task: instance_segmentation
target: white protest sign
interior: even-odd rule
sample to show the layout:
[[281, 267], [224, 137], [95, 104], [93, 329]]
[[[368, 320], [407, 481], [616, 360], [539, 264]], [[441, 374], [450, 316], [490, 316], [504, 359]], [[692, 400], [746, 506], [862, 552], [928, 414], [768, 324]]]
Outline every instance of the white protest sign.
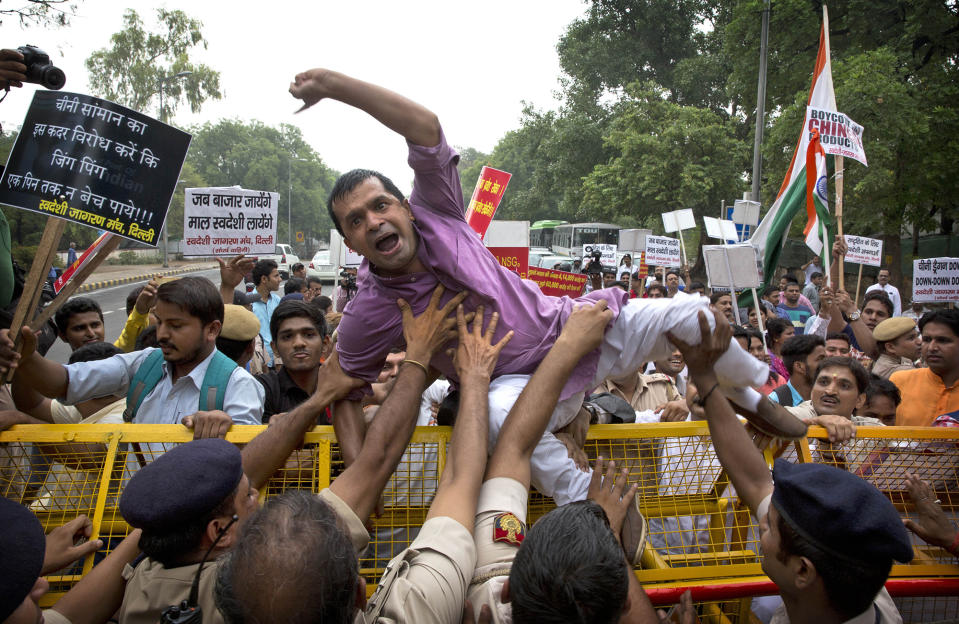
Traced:
[[703, 251], [709, 285], [712, 288], [731, 288], [739, 289], [760, 287], [761, 275], [757, 250], [751, 245], [747, 243], [733, 245], [703, 245]]
[[651, 235], [646, 236], [646, 264], [650, 266], [677, 267], [681, 266], [680, 249], [680, 243], [678, 239]]
[[489, 224], [483, 237], [483, 242], [486, 247], [530, 247], [529, 232], [529, 221], [522, 220], [493, 220]]
[[755, 226], [759, 223], [760, 209], [760, 203], [752, 200], [743, 199], [741, 200], [735, 200], [733, 210], [731, 216], [732, 223]]
[[738, 241], [738, 234], [736, 229], [736, 225], [733, 221], [716, 219], [715, 217], [703, 217], [708, 237], [714, 238], [726, 241]]
[[279, 193], [243, 189], [236, 187], [214, 187], [210, 188], [189, 188], [185, 190], [183, 246], [184, 256], [198, 256], [246, 254], [271, 254], [275, 252]]
[[844, 114], [808, 106], [804, 126], [807, 131], [818, 130], [820, 137], [820, 143], [827, 154], [853, 158], [864, 165], [867, 163], [862, 141], [863, 128]]
[[665, 232], [670, 233], [680, 230], [696, 228], [694, 215], [692, 209], [683, 209], [662, 214]]
[[334, 264], [338, 267], [359, 267], [363, 260], [362, 256], [349, 248], [344, 242], [342, 237], [336, 229], [330, 230], [330, 262]]
[[945, 257], [943, 258], [917, 259], [913, 261], [914, 266], [913, 277], [913, 301], [922, 302], [959, 302], [959, 258]]
[[600, 251], [602, 254], [600, 261], [603, 266], [615, 267], [617, 263], [617, 245], [609, 244], [585, 244], [582, 248], [582, 259], [591, 258], [594, 251]]
[[850, 235], [844, 235], [844, 237], [848, 250], [845, 256], [845, 261], [870, 266], [881, 266], [882, 240]]
[[645, 247], [646, 237], [652, 234], [652, 231], [648, 229], [624, 229], [619, 231], [619, 250], [629, 252], [641, 252], [645, 251]]

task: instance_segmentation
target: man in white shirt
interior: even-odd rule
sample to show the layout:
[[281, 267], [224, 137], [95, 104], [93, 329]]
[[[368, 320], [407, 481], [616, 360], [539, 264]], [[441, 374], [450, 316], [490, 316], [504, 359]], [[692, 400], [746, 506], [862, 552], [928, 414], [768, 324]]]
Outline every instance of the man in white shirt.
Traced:
[[877, 280], [877, 283], [867, 288], [866, 293], [880, 289], [885, 292], [893, 303], [894, 309], [893, 316], [902, 316], [902, 308], [900, 292], [897, 288], [889, 283], [890, 274], [888, 269], [880, 269]]
[[[214, 346], [222, 325], [224, 310], [222, 300], [215, 286], [205, 278], [185, 277], [164, 284], [157, 289], [156, 317], [158, 342], [162, 356], [162, 374], [153, 388], [145, 388], [142, 400], [132, 420], [139, 423], [166, 424], [179, 423], [184, 416], [193, 415], [203, 419], [201, 392], [207, 371], [219, 353]], [[95, 362], [82, 362], [65, 366], [47, 359], [35, 352], [36, 336], [25, 326], [22, 331], [23, 347], [19, 356], [13, 356], [13, 343], [7, 330], [0, 331], [0, 363], [5, 367], [17, 361], [18, 378], [46, 397], [65, 398], [64, 403], [69, 405], [96, 397], [126, 394], [138, 368], [158, 349], [151, 349], [121, 354]], [[222, 396], [222, 409], [236, 424], [260, 424], [264, 397], [263, 387], [247, 372], [234, 364]]]

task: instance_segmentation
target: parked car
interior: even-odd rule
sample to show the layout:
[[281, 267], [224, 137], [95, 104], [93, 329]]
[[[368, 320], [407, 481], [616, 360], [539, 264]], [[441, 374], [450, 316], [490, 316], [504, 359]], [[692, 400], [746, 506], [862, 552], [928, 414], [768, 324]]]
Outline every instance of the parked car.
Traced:
[[319, 278], [324, 283], [335, 283], [338, 278], [338, 266], [331, 261], [330, 256], [330, 250], [321, 250], [316, 252], [307, 267], [307, 276]]
[[558, 255], [546, 255], [539, 258], [538, 266], [542, 268], [552, 269], [557, 265], [563, 265], [557, 269], [569, 272], [573, 271], [573, 263], [574, 259], [568, 256]]

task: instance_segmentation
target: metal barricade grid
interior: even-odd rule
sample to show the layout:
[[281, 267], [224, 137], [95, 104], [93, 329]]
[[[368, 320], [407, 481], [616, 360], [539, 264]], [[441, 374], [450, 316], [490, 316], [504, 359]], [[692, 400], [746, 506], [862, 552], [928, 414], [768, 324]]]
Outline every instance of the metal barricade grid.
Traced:
[[[586, 446], [587, 457], [612, 459], [627, 468], [630, 482], [639, 484], [640, 507], [648, 522], [649, 542], [638, 577], [647, 588], [679, 584], [702, 587], [762, 576], [756, 523], [736, 495], [716, 457], [704, 422], [649, 425], [607, 425], [591, 427]], [[51, 426], [17, 426], [0, 434], [0, 494], [29, 506], [48, 531], [82, 513], [92, 518], [95, 538], [104, 540], [104, 549], [51, 581], [52, 590], [45, 602], [52, 603], [119, 542], [130, 530], [116, 508], [121, 490], [135, 471], [173, 446], [191, 440], [191, 433], [180, 426], [123, 425]], [[882, 490], [906, 518], [915, 513], [902, 486], [906, 473], [911, 471], [932, 484], [945, 510], [955, 518], [959, 509], [959, 431], [949, 429], [860, 427], [854, 440], [840, 447], [829, 444], [823, 429], [811, 427], [808, 440], [765, 449], [767, 460], [817, 461], [853, 471]], [[387, 562], [409, 545], [422, 525], [445, 462], [450, 429], [441, 427], [420, 427], [384, 491], [382, 513], [370, 519], [371, 543], [359, 562], [371, 592]], [[344, 469], [331, 427], [319, 427], [307, 434], [303, 444], [261, 491], [261, 501], [293, 488], [319, 492]], [[947, 554], [914, 538], [917, 557], [911, 565], [894, 565], [892, 578], [959, 578], [959, 565]], [[959, 616], [959, 598], [899, 598], [909, 622]], [[698, 607], [703, 621], [748, 621], [750, 599], [737, 596], [735, 600], [703, 603]], [[552, 500], [533, 491], [529, 503], [530, 524], [553, 507]], [[266, 427], [234, 427], [226, 438], [242, 447]]]

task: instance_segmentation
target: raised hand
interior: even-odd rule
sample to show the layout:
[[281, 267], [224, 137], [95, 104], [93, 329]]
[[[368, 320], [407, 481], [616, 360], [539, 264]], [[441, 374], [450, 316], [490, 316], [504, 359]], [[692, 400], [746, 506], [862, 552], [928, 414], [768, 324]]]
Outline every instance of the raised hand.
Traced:
[[605, 475], [602, 467], [603, 457], [596, 459], [587, 494], [587, 498], [594, 501], [602, 507], [606, 513], [610, 527], [619, 542], [621, 540], [620, 533], [628, 511], [633, 504], [638, 485], [628, 486], [626, 469], [621, 470], [617, 475], [615, 462], [611, 461], [607, 463]]
[[498, 322], [499, 316], [497, 312], [492, 313], [486, 332], [482, 332], [484, 306], [478, 306], [472, 325], [472, 329], [468, 329], [466, 319], [462, 305], [458, 305], [456, 309], [457, 328], [459, 341], [454, 357], [454, 365], [461, 379], [464, 379], [471, 375], [479, 375], [487, 379], [491, 377], [500, 353], [513, 336], [513, 332], [509, 331], [495, 346], [491, 342]]
[[135, 306], [136, 311], [142, 315], [146, 315], [152, 309], [156, 302], [156, 295], [158, 284], [155, 279], [151, 279], [144, 287], [136, 299]]
[[301, 112], [312, 106], [329, 95], [324, 86], [323, 82], [323, 78], [328, 74], [328, 70], [321, 68], [315, 68], [297, 74], [289, 87], [289, 91], [292, 96], [303, 101], [303, 105], [296, 113]]
[[[459, 293], [440, 309], [439, 303], [445, 290], [440, 284], [433, 292], [429, 305], [420, 315], [414, 317], [410, 304], [403, 299], [396, 300], [402, 314], [404, 335], [407, 345], [407, 359], [427, 366], [432, 356], [457, 335], [457, 322], [452, 313], [467, 296], [468, 292]], [[464, 317], [467, 322], [472, 321], [473, 313]]]
[[918, 514], [917, 520], [905, 519], [904, 524], [908, 529], [930, 544], [936, 545], [948, 550], [959, 534], [941, 507], [932, 488], [913, 473], [907, 474], [906, 487]]
[[583, 304], [576, 307], [567, 319], [557, 343], [563, 343], [564, 348], [570, 349], [572, 353], [584, 356], [601, 345], [607, 327], [613, 317], [612, 311], [608, 309], [606, 300], [600, 299], [594, 304]]
[[225, 261], [221, 258], [216, 258], [220, 268], [220, 272], [221, 284], [232, 289], [236, 288], [243, 280], [245, 275], [251, 271], [256, 262], [251, 258], [247, 258], [242, 254]]
[[211, 411], [199, 411], [193, 414], [182, 417], [181, 424], [188, 428], [193, 429], [194, 433], [194, 439], [213, 438], [225, 438], [226, 434], [232, 426], [233, 422], [230, 416], [222, 410], [213, 410]]
[[683, 354], [689, 373], [693, 377], [711, 372], [715, 364], [729, 347], [732, 336], [732, 328], [721, 313], [715, 310], [711, 310], [714, 317], [716, 329], [711, 331], [705, 312], [700, 309], [698, 316], [701, 335], [701, 344], [691, 345], [681, 340], [670, 332], [666, 333], [668, 338]]

